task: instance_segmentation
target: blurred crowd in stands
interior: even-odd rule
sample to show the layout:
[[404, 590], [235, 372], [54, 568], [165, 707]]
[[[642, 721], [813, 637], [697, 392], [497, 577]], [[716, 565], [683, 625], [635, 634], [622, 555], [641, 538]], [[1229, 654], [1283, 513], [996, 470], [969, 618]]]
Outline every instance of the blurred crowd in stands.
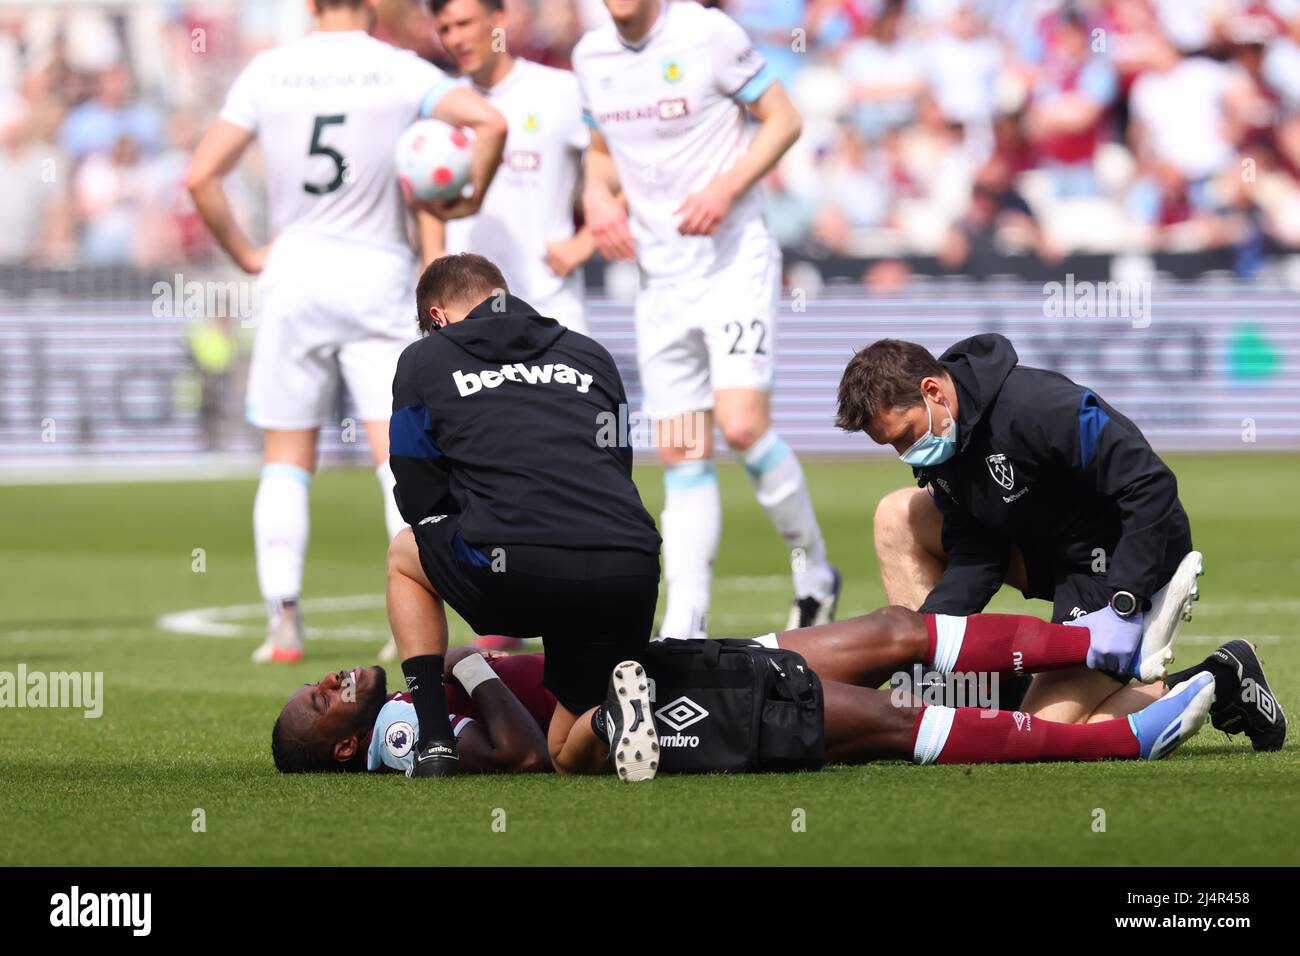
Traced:
[[[931, 255], [952, 272], [1007, 254], [1031, 254], [1050, 264], [1073, 252], [1115, 253], [1231, 249], [1238, 274], [1250, 275], [1270, 249], [1300, 247], [1300, 0], [724, 0], [720, 5], [746, 28], [804, 112], [805, 134], [766, 182], [771, 220], [784, 247], [803, 254], [878, 258]], [[235, 73], [258, 49], [291, 39], [310, 29], [304, 0], [163, 0], [75, 5], [17, 5], [0, 0], [0, 176], [7, 194], [0, 208], [0, 265], [129, 267], [152, 270], [219, 260], [181, 185], [188, 154], [218, 108]], [[599, 0], [507, 0], [509, 44], [520, 55], [563, 67], [581, 32], [607, 17]], [[420, 0], [372, 0], [378, 11], [377, 35], [442, 62], [431, 18]], [[243, 221], [257, 224], [263, 211], [255, 156], [232, 178], [231, 189]]]

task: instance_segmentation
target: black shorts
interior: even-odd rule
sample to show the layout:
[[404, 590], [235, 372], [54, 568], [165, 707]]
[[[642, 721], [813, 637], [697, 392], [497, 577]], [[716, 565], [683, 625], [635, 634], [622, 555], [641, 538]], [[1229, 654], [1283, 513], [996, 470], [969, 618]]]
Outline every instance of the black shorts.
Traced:
[[[634, 552], [600, 552], [512, 545], [474, 548], [458, 540], [458, 515], [449, 515], [439, 521], [420, 524], [413, 528], [423, 569], [436, 593], [464, 618], [477, 635], [494, 634], [521, 638], [542, 637], [545, 653], [543, 683], [564, 707], [577, 715], [605, 701], [611, 670], [620, 662], [642, 656], [651, 636], [659, 586], [658, 556]], [[480, 564], [473, 552], [488, 556]]]
[[1113, 588], [1105, 574], [1096, 574], [1073, 572], [1064, 575], [1054, 582], [1051, 594], [1053, 604], [1052, 623], [1064, 623], [1107, 606], [1113, 593]]

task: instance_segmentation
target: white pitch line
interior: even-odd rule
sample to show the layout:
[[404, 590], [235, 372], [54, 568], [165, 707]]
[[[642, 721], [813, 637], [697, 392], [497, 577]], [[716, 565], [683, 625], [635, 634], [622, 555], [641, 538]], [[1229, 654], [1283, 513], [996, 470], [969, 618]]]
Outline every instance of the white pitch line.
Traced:
[[[257, 619], [266, 611], [262, 603], [199, 608], [165, 614], [158, 618], [157, 624], [160, 629], [178, 634], [225, 638], [252, 638], [265, 630], [263, 625], [245, 625], [232, 622], [250, 618]], [[381, 594], [364, 594], [360, 595], [308, 598], [301, 602], [304, 614], [385, 609], [385, 597]], [[358, 628], [319, 628], [308, 626], [306, 636], [341, 640], [388, 636], [387, 629], [365, 628], [362, 634]]]
[[[157, 627], [172, 634], [251, 641], [264, 635], [264, 607], [260, 602], [188, 609], [164, 614], [157, 619]], [[1300, 612], [1300, 599], [1255, 599], [1227, 601], [1209, 601], [1196, 606], [1196, 618], [1238, 617], [1263, 614], [1294, 614]], [[53, 630], [28, 629], [7, 631], [0, 627], [0, 641], [45, 640], [105, 639], [148, 632], [148, 628], [135, 627]], [[339, 612], [379, 611], [385, 608], [385, 596], [380, 593], [305, 598], [301, 604], [307, 618]], [[765, 632], [781, 624], [766, 612], [720, 612], [712, 616], [717, 632], [732, 635]], [[356, 641], [383, 640], [390, 636], [386, 626], [361, 623], [332, 626], [307, 625], [307, 637], [318, 640]], [[785, 592], [790, 582], [785, 575], [736, 575], [715, 579], [715, 589], [721, 593]], [[1180, 638], [1182, 644], [1192, 646], [1214, 646], [1239, 637], [1265, 646], [1290, 642], [1281, 634], [1187, 635]], [[1015, 614], [1015, 608], [1005, 600], [990, 610]], [[844, 609], [842, 618], [865, 613], [867, 609]], [[452, 622], [453, 631], [465, 630], [455, 618]]]
[[[234, 639], [250, 639], [261, 635], [264, 629], [259, 619], [265, 611], [264, 604], [247, 604], [205, 607], [168, 613], [158, 617], [157, 626], [164, 631], [185, 635]], [[312, 614], [351, 611], [384, 610], [386, 597], [382, 594], [360, 594], [356, 595], [307, 598], [301, 602], [304, 616], [309, 619]], [[329, 640], [355, 640], [388, 637], [388, 629], [363, 626], [320, 627], [309, 624], [306, 630], [306, 637]], [[789, 579], [783, 576], [732, 576], [718, 579], [715, 583], [718, 591], [761, 591], [789, 587]], [[756, 621], [761, 628], [768, 616], [725, 615], [720, 619], [733, 627], [744, 621]], [[250, 619], [259, 623], [238, 623]]]

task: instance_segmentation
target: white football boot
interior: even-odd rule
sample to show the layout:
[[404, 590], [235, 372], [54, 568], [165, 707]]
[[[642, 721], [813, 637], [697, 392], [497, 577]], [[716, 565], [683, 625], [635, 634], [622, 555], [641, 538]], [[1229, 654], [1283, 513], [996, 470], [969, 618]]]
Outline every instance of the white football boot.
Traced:
[[1144, 616], [1143, 633], [1138, 654], [1138, 666], [1133, 668], [1134, 676], [1145, 684], [1165, 678], [1167, 665], [1174, 657], [1173, 645], [1184, 622], [1191, 620], [1193, 603], [1199, 599], [1198, 577], [1203, 574], [1203, 554], [1193, 550], [1183, 558], [1169, 582], [1153, 596], [1151, 606]]

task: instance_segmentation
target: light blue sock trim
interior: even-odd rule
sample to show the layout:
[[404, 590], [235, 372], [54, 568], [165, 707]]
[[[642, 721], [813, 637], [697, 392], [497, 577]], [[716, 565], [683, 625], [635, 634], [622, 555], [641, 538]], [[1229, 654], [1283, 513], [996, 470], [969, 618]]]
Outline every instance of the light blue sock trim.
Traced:
[[793, 453], [787, 443], [780, 436], [773, 436], [768, 448], [759, 454], [756, 460], [751, 460], [747, 454], [742, 460], [743, 467], [752, 476], [757, 477], [769, 472], [780, 464]]
[[298, 482], [308, 487], [312, 479], [310, 472], [298, 466], [286, 463], [269, 463], [264, 465], [261, 471], [261, 478], [276, 477], [287, 478]]
[[665, 469], [664, 479], [665, 489], [669, 491], [682, 491], [717, 483], [716, 468], [712, 460], [685, 462], [670, 466]]

